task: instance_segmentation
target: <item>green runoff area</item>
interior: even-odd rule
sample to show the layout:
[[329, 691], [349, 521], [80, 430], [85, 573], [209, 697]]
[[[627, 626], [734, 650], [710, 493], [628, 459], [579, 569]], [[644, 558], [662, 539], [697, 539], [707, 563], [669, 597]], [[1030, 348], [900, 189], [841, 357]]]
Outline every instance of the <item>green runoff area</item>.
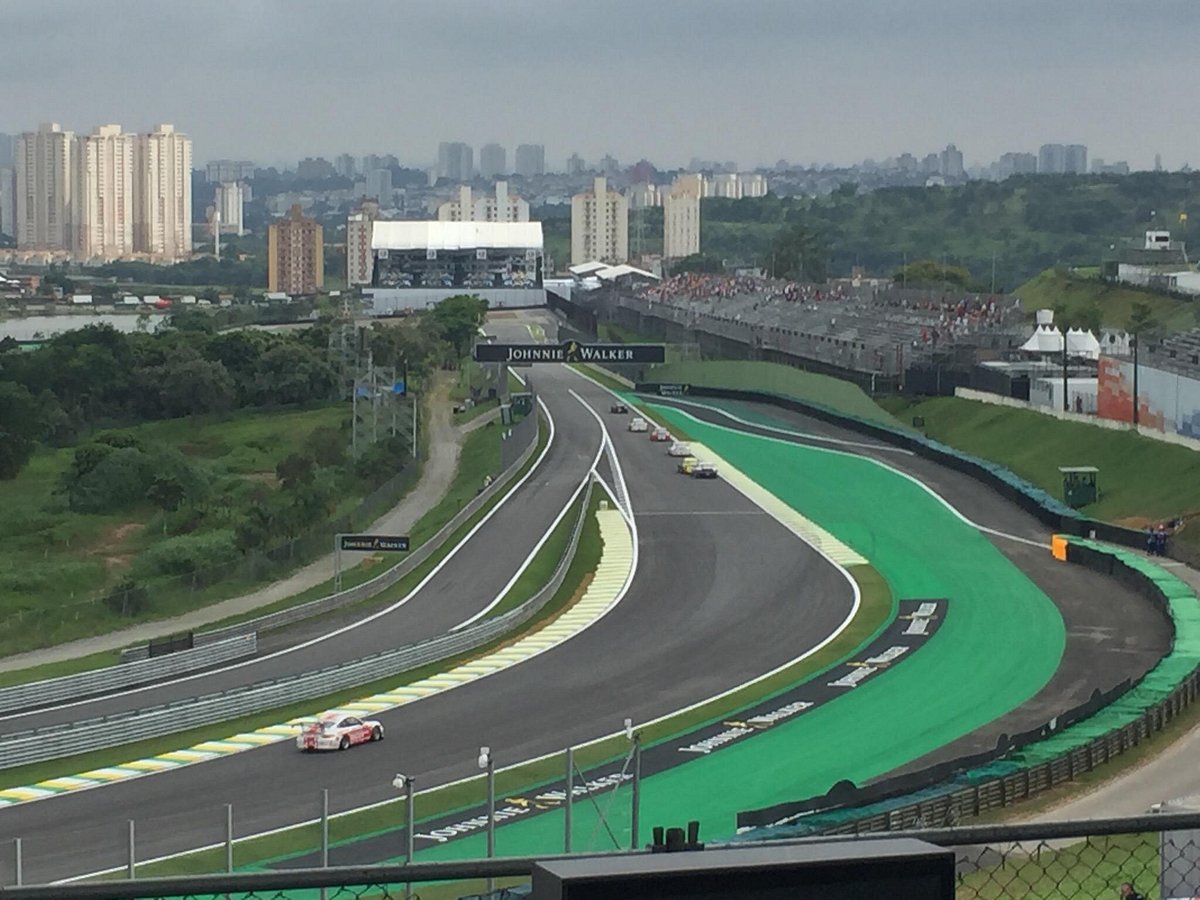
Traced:
[[[645, 837], [653, 825], [681, 825], [692, 818], [702, 821], [702, 838], [719, 839], [732, 835], [737, 811], [820, 794], [845, 778], [862, 784], [989, 723], [1032, 697], [1054, 674], [1065, 646], [1065, 628], [1055, 605], [983, 537], [912, 480], [863, 458], [754, 436], [706, 424], [677, 411], [651, 405], [652, 412], [681, 434], [704, 443], [747, 475], [862, 554], [882, 576], [893, 598], [950, 598], [945, 622], [930, 643], [900, 666], [862, 684], [841, 698], [751, 738], [643, 780], [641, 818]], [[597, 798], [596, 804], [575, 803], [574, 850], [605, 850], [630, 845], [629, 788], [623, 787]], [[504, 856], [551, 852], [562, 847], [563, 813], [556, 811], [511, 823], [497, 830], [497, 853]], [[420, 861], [484, 856], [483, 834], [418, 850]], [[779, 690], [816, 675], [812, 670]]]

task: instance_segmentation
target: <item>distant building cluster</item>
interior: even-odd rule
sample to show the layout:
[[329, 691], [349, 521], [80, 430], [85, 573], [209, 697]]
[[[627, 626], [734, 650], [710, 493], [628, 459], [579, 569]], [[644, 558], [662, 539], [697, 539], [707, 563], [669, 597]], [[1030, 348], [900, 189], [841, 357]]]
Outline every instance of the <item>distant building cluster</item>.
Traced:
[[40, 252], [48, 257], [88, 262], [104, 262], [119, 259], [142, 259], [154, 262], [175, 262], [189, 258], [192, 248], [192, 147], [190, 139], [167, 124], [158, 125], [148, 134], [130, 134], [114, 124], [97, 127], [91, 134], [78, 136], [53, 122], [17, 137], [13, 153], [13, 229], [18, 251]]
[[295, 204], [288, 216], [268, 226], [268, 293], [282, 292], [292, 296], [314, 294], [324, 286], [324, 251], [323, 228], [316, 220], [303, 216], [300, 205]]

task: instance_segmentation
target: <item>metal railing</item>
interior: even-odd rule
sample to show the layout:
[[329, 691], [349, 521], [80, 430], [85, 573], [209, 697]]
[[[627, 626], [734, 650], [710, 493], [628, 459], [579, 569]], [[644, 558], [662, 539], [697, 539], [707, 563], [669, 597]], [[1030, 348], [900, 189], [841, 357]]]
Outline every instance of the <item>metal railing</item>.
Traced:
[[254, 654], [257, 649], [257, 634], [253, 632], [197, 648], [55, 678], [0, 688], [0, 712], [12, 712], [40, 707], [67, 700], [82, 699], [157, 681], [173, 676], [206, 668]]
[[[911, 831], [904, 835], [955, 853], [954, 895], [961, 900], [1042, 897], [1067, 900], [1122, 899], [1124, 886], [1149, 900], [1200, 897], [1200, 814], [1187, 813], [1092, 821]], [[402, 898], [411, 884], [413, 896], [420, 897], [424, 885], [439, 897], [506, 897], [507, 888], [499, 887], [490, 895], [484, 893], [483, 879], [528, 884], [538, 863], [590, 855], [560, 856], [552, 851], [538, 856], [397, 865], [329, 867], [3, 888], [2, 896], [15, 900], [121, 900], [132, 896], [157, 900], [222, 896], [250, 900], [284, 900], [298, 890], [321, 891], [331, 900], [355, 898]], [[706, 849], [807, 845], [836, 859], [848, 842], [859, 855], [869, 856], [875, 837], [795, 842], [708, 844]], [[685, 870], [688, 859], [700, 861], [707, 850], [687, 851], [672, 860]], [[645, 851], [606, 854], [614, 859], [645, 855]]]
[[198, 645], [227, 639], [233, 636], [254, 632], [264, 632], [280, 628], [370, 599], [400, 581], [437, 551], [443, 542], [485, 505], [498, 493], [509, 486], [504, 478], [508, 471], [518, 471], [528, 460], [536, 449], [538, 429], [534, 429], [528, 446], [509, 468], [464, 507], [436, 533], [408, 555], [404, 561], [361, 584], [324, 597], [238, 623], [195, 634], [195, 640]]
[[7, 734], [0, 743], [0, 768], [24, 765], [159, 737], [330, 695], [474, 651], [521, 627], [541, 611], [561, 586], [572, 561], [586, 517], [588, 491], [568, 547], [551, 579], [537, 594], [514, 609], [464, 629], [412, 645], [320, 669], [165, 704], [95, 718]]

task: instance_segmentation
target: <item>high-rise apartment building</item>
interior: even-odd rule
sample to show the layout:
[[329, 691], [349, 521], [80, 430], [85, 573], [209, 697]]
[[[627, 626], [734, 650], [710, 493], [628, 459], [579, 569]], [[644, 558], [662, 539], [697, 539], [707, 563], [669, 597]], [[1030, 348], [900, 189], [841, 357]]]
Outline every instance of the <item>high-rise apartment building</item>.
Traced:
[[224, 183], [244, 181], [253, 179], [255, 167], [253, 162], [249, 161], [221, 160], [216, 160], [206, 163], [206, 181], [210, 183]]
[[57, 123], [40, 124], [38, 131], [23, 134], [17, 139], [15, 166], [15, 191], [16, 241], [19, 249], [55, 250], [69, 251], [74, 243], [70, 223], [72, 175], [72, 155], [74, 148], [74, 133], [62, 130]]
[[337, 175], [342, 177], [353, 178], [357, 175], [357, 164], [354, 156], [345, 153], [337, 156], [334, 161], [334, 168]]
[[119, 124], [109, 124], [96, 127], [91, 134], [77, 138], [72, 160], [72, 177], [70, 215], [72, 242], [70, 248], [75, 258], [81, 260], [111, 260], [130, 256], [134, 253], [135, 135], [123, 132]]
[[312, 158], [308, 157], [299, 161], [297, 165], [297, 177], [306, 180], [319, 180], [333, 177], [336, 173], [335, 166], [323, 157]]
[[16, 188], [15, 169], [11, 167], [0, 167], [0, 233], [14, 239], [16, 235]]
[[608, 190], [606, 177], [600, 176], [594, 179], [592, 190], [572, 196], [571, 265], [595, 260], [615, 264], [625, 263], [628, 258], [628, 206], [626, 198], [618, 192]]
[[358, 285], [371, 285], [373, 278], [374, 260], [372, 250], [373, 225], [379, 216], [379, 204], [370, 201], [363, 203], [359, 209], [348, 216], [347, 225], [347, 284], [351, 286]]
[[486, 195], [475, 197], [470, 187], [465, 185], [460, 187], [458, 199], [442, 204], [438, 209], [438, 221], [521, 222], [529, 222], [529, 204], [517, 195], [509, 193], [506, 180], [496, 182], [494, 195]]
[[215, 188], [213, 205], [210, 209], [210, 234], [215, 234], [218, 221], [221, 234], [233, 234], [240, 236], [245, 235], [244, 220], [245, 188], [241, 182], [222, 183]]
[[1044, 144], [1039, 148], [1037, 170], [1038, 174], [1063, 174], [1066, 170], [1066, 148], [1061, 144]]
[[459, 142], [444, 142], [439, 145], [438, 162], [436, 172], [438, 178], [444, 178], [458, 182], [470, 181], [474, 176], [474, 152], [472, 146]]
[[368, 171], [365, 176], [365, 197], [378, 201], [384, 207], [390, 207], [393, 199], [392, 171], [388, 168], [380, 168]]
[[134, 143], [134, 236], [135, 250], [148, 255], [153, 261], [172, 262], [187, 259], [192, 253], [192, 142], [186, 135], [177, 132], [171, 124], [157, 124], [150, 133], [136, 136]]
[[1087, 161], [1087, 148], [1085, 145], [1074, 144], [1066, 146], [1064, 154], [1064, 169], [1067, 174], [1086, 174], [1088, 170]]
[[678, 259], [700, 253], [700, 209], [704, 188], [704, 177], [699, 174], [688, 174], [677, 177], [663, 199], [664, 223], [663, 259]]
[[953, 144], [949, 144], [940, 154], [939, 171], [942, 176], [948, 178], [962, 178], [965, 174], [963, 155]]
[[577, 153], [573, 153], [566, 161], [566, 173], [569, 177], [581, 174], [586, 171], [586, 165], [584, 160]]
[[268, 225], [268, 291], [273, 292], [284, 292], [290, 295], [313, 295], [323, 286], [324, 264], [323, 229], [316, 220], [304, 217], [299, 204], [293, 204], [289, 216]]
[[507, 164], [507, 153], [504, 147], [494, 143], [490, 143], [481, 148], [479, 160], [479, 175], [486, 179], [492, 179], [508, 173]]
[[525, 178], [539, 176], [545, 174], [545, 150], [544, 145], [521, 144], [516, 148], [515, 159], [515, 173]]
[[14, 164], [17, 136], [4, 133], [0, 133], [0, 168], [12, 168]]
[[624, 191], [628, 202], [629, 209], [633, 210], [663, 206], [663, 195], [659, 186], [652, 183], [644, 182], [632, 185]]

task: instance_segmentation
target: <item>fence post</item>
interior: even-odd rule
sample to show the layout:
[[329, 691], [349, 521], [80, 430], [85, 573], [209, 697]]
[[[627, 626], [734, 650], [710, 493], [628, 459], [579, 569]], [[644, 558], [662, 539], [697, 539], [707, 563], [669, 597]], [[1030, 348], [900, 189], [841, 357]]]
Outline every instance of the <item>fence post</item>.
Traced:
[[136, 878], [135, 830], [135, 823], [132, 819], [128, 821], [128, 859], [127, 874], [129, 879], [132, 880]]
[[566, 751], [566, 779], [564, 807], [564, 853], [571, 853], [572, 847], [573, 809], [574, 755], [573, 747], [568, 747]]
[[[328, 868], [329, 864], [329, 789], [322, 789], [321, 800], [321, 819], [320, 852], [322, 869]], [[320, 891], [321, 900], [326, 900], [327, 894], [326, 888], [322, 887]]]
[[233, 808], [232, 804], [226, 804], [226, 872], [231, 874], [234, 870], [234, 854], [233, 819]]
[[19, 887], [23, 885], [23, 867], [22, 844], [22, 839], [18, 837], [14, 839], [15, 863], [15, 886]]

